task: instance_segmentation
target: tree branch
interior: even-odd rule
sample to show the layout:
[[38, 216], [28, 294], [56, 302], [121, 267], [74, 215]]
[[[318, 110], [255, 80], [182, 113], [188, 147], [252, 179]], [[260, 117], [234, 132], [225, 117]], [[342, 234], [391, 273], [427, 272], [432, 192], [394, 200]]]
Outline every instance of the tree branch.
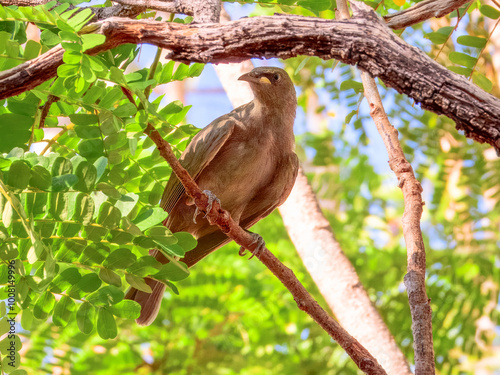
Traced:
[[406, 159], [398, 138], [398, 131], [390, 124], [382, 104], [376, 84], [374, 79], [363, 71], [362, 76], [365, 95], [371, 108], [370, 113], [383, 140], [389, 156], [389, 165], [397, 177], [403, 193], [405, 208], [402, 221], [403, 225], [403, 233], [407, 249], [407, 273], [404, 277], [404, 281], [407, 291], [412, 319], [412, 328], [414, 340], [415, 366], [415, 374], [430, 375], [435, 373], [435, 369], [432, 330], [432, 312], [429, 298], [427, 297], [425, 285], [426, 255], [420, 225], [423, 204], [422, 197], [422, 188], [415, 176], [411, 165]]
[[409, 8], [399, 12], [385, 16], [383, 18], [387, 21], [387, 25], [393, 29], [401, 29], [424, 21], [431, 18], [437, 18], [442, 17], [461, 7], [465, 4], [470, 2], [473, 0], [425, 0], [418, 3]]
[[[302, 285], [291, 270], [282, 264], [268, 249], [264, 248], [254, 255], [285, 285], [292, 294], [298, 307], [312, 317], [347, 353], [361, 370], [367, 374], [387, 374], [384, 370], [367, 350], [355, 339], [351, 336], [331, 317], [323, 310]], [[208, 200], [186, 170], [181, 165], [173, 153], [170, 146], [152, 126], [148, 124], [145, 132], [155, 143], [160, 153], [170, 165], [185, 188], [187, 194], [194, 199], [194, 202], [199, 209], [206, 213]], [[212, 225], [217, 225], [225, 234], [239, 245], [253, 252], [257, 246], [252, 236], [236, 224], [227, 211], [222, 209], [216, 201], [208, 213], [207, 218]]]
[[[374, 79], [367, 72], [362, 72], [361, 76], [364, 88], [364, 94], [371, 108], [370, 114], [373, 119], [386, 147], [389, 157], [389, 165], [396, 175], [403, 193], [405, 208], [403, 216], [403, 233], [407, 249], [407, 273], [404, 279], [408, 295], [412, 320], [412, 330], [414, 339], [415, 375], [430, 375], [435, 374], [435, 368], [432, 329], [432, 312], [425, 288], [426, 254], [420, 226], [423, 202], [421, 194], [423, 189], [415, 176], [411, 165], [406, 159], [398, 138], [398, 132], [390, 123], [385, 111]], [[345, 19], [349, 18], [346, 0], [338, 0], [341, 17]]]
[[[421, 104], [422, 108], [448, 116], [456, 122], [457, 129], [464, 131], [466, 136], [482, 143], [488, 143], [500, 152], [500, 100], [485, 92], [461, 76], [448, 70], [414, 47], [409, 45], [394, 35], [373, 12], [359, 6], [353, 6], [358, 2], [351, 1], [356, 17], [349, 20], [335, 21], [317, 18], [296, 16], [262, 17], [247, 18], [223, 24], [186, 25], [151, 21], [111, 18], [97, 23], [108, 39], [104, 44], [93, 49], [89, 53], [96, 54], [125, 43], [149, 43], [168, 50], [167, 58], [184, 62], [190, 61], [219, 63], [236, 62], [256, 57], [265, 58], [277, 57], [286, 58], [302, 55], [317, 56], [324, 59], [335, 59], [358, 67]], [[57, 67], [62, 64], [63, 49], [58, 45], [39, 57], [0, 74], [0, 99], [16, 95], [31, 89], [56, 75]]]

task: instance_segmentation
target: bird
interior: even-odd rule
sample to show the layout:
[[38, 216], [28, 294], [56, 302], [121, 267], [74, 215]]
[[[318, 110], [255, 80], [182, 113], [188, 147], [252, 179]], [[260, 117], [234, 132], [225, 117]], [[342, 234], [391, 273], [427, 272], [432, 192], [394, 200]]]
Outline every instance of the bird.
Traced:
[[[223, 208], [229, 212], [234, 221], [246, 230], [268, 215], [286, 200], [291, 191], [298, 173], [299, 161], [295, 151], [295, 140], [293, 130], [297, 104], [295, 88], [286, 71], [277, 67], [258, 67], [240, 76], [239, 80], [248, 82], [254, 94], [253, 100], [216, 119], [196, 134], [179, 159], [181, 165], [185, 168], [208, 197], [210, 202], [217, 198]], [[172, 232], [190, 232], [197, 240], [197, 245], [180, 260], [191, 267], [217, 249], [231, 241], [217, 226], [211, 225], [205, 217], [196, 218], [198, 212], [192, 198], [188, 196], [178, 178], [173, 173], [167, 183], [159, 205], [169, 214], [164, 224]], [[125, 298], [137, 301], [141, 306], [141, 314], [135, 321], [140, 325], [149, 325], [157, 318], [166, 284], [146, 277], [145, 282], [153, 289], [150, 294], [131, 287]], [[150, 253], [163, 264], [169, 261], [157, 249]]]

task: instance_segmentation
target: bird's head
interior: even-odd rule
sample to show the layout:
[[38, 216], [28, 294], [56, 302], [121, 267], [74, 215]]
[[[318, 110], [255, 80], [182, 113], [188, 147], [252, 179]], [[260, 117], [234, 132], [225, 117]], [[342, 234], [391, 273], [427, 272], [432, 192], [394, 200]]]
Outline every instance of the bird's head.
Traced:
[[292, 104], [296, 106], [296, 95], [294, 85], [285, 70], [275, 67], [259, 67], [254, 69], [250, 72], [243, 75], [238, 79], [249, 82], [255, 97], [258, 101], [265, 105], [276, 107], [281, 105], [286, 108]]

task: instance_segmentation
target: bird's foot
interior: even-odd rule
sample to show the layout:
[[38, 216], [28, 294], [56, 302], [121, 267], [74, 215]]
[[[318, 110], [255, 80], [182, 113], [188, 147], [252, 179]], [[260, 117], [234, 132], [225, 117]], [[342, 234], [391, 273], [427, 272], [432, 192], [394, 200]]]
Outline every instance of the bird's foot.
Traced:
[[[214, 200], [215, 201], [220, 205], [221, 203], [219, 199], [217, 198], [215, 194], [208, 190], [203, 190], [202, 193], [206, 195], [208, 199], [208, 202], [206, 212], [203, 218], [206, 218], [209, 212], [211, 211]], [[197, 223], [196, 219], [199, 214], [199, 210], [197, 206], [193, 217], [193, 221], [196, 225]]]
[[[264, 239], [259, 235], [255, 233], [248, 232], [253, 238], [253, 240], [250, 245], [257, 243], [257, 246], [253, 252], [249, 260], [253, 258], [255, 256], [259, 257], [259, 253], [264, 249], [266, 245]], [[241, 248], [240, 246], [239, 254], [240, 256], [244, 256], [246, 252], [247, 249], [242, 246]]]

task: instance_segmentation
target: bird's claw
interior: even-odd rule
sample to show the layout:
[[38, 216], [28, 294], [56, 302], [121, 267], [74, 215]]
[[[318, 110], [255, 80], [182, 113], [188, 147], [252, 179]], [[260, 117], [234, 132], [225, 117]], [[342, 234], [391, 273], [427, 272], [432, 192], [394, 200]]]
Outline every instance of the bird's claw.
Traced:
[[[208, 199], [207, 207], [206, 212], [203, 218], [206, 218], [212, 208], [214, 200], [215, 201], [220, 205], [221, 203], [219, 199], [217, 198], [215, 194], [208, 190], [203, 190], [202, 193], [206, 195]], [[200, 209], [196, 206], [195, 212], [193, 216], [193, 221], [196, 225], [197, 223], [196, 219], [199, 214]]]
[[[253, 258], [255, 256], [259, 257], [259, 253], [264, 249], [266, 245], [264, 239], [259, 235], [255, 233], [249, 233], [253, 236], [253, 240], [250, 245], [257, 243], [257, 246], [253, 252], [249, 260]], [[244, 256], [246, 252], [246, 248], [242, 246], [241, 248], [240, 246], [239, 254], [240, 256]]]

